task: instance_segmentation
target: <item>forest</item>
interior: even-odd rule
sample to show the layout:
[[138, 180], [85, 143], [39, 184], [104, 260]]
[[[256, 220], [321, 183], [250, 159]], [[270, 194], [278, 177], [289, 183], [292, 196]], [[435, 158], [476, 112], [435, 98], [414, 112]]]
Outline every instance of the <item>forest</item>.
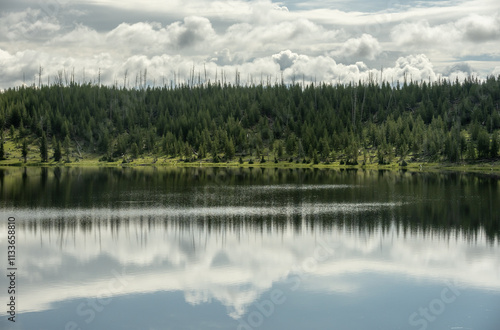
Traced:
[[342, 165], [423, 162], [440, 162], [459, 163], [498, 159], [500, 119], [500, 77], [491, 76], [483, 80], [471, 77], [463, 81], [408, 81], [392, 83], [360, 82], [346, 85], [284, 83], [249, 85], [223, 83], [185, 84], [173, 86], [126, 88], [96, 84], [58, 83], [47, 85], [11, 88], [0, 93], [0, 124], [1, 130], [0, 159], [18, 158], [23, 161], [54, 162], [76, 162], [92, 155], [104, 162], [120, 161], [126, 164], [142, 157], [173, 159], [186, 162], [254, 162], [337, 163]]

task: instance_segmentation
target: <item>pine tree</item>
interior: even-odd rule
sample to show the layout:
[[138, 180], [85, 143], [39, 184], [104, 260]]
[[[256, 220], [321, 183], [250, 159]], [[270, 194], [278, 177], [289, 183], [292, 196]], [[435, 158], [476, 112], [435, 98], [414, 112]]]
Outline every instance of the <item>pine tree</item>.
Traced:
[[286, 140], [285, 148], [287, 155], [292, 156], [295, 150], [295, 137], [294, 133], [290, 133], [292, 134], [289, 134]]
[[0, 141], [0, 160], [4, 160], [5, 158], [4, 142], [2, 138]]
[[299, 140], [298, 145], [298, 155], [301, 159], [302, 158], [305, 156], [305, 152], [301, 140]]
[[47, 162], [48, 160], [48, 146], [47, 139], [45, 133], [46, 132], [42, 132], [42, 135], [40, 143], [40, 153], [42, 162]]
[[487, 157], [490, 152], [490, 139], [489, 135], [486, 130], [482, 129], [481, 129], [478, 135], [477, 140], [477, 147], [478, 153], [480, 158], [484, 158]]
[[22, 156], [25, 164], [27, 162], [28, 148], [26, 139], [23, 139], [22, 150]]
[[468, 160], [474, 160], [476, 158], [476, 154], [475, 150], [474, 145], [470, 140], [467, 144], [467, 148], [466, 155], [468, 156], [466, 156]]
[[498, 156], [499, 147], [499, 135], [497, 130], [495, 133], [493, 133], [490, 150], [490, 157], [494, 158]]
[[66, 161], [69, 162], [70, 160], [70, 140], [69, 135], [66, 135], [66, 136], [63, 143], [64, 150], [66, 158]]
[[136, 159], [138, 158], [139, 154], [139, 150], [138, 145], [134, 142], [131, 147], [131, 153], [133, 158]]
[[227, 159], [230, 160], [234, 157], [235, 153], [235, 149], [234, 144], [232, 139], [230, 139], [228, 143], [226, 145], [225, 150], [225, 154]]
[[55, 143], [54, 150], [54, 159], [57, 163], [58, 162], [60, 161], [62, 157], [61, 146], [60, 141], [58, 141]]

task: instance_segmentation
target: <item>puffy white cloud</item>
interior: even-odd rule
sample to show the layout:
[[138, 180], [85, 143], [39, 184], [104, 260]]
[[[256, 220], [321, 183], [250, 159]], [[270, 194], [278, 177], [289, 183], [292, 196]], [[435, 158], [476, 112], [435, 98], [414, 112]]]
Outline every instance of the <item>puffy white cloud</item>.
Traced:
[[228, 48], [224, 48], [223, 50], [217, 51], [214, 52], [213, 56], [210, 57], [209, 61], [211, 61], [218, 64], [219, 65], [227, 65], [234, 64], [238, 61], [237, 59], [238, 57], [231, 53], [231, 52]]
[[21, 12], [5, 13], [0, 18], [0, 40], [9, 40], [18, 41], [28, 39], [44, 39], [48, 38], [61, 29], [61, 27], [57, 19], [52, 16], [44, 15], [40, 9], [33, 9], [29, 8], [26, 10]]
[[168, 34], [172, 45], [179, 48], [191, 47], [192, 46], [198, 46], [203, 41], [208, 40], [213, 37], [215, 33], [210, 22], [207, 18], [194, 16], [190, 16], [185, 18], [183, 23], [177, 22], [172, 24], [165, 29]]
[[384, 76], [388, 81], [391, 79], [398, 80], [402, 80], [405, 76], [409, 80], [417, 81], [424, 80], [436, 81], [438, 77], [434, 70], [433, 65], [426, 55], [422, 54], [417, 55], [412, 55], [404, 57], [400, 57], [396, 62], [395, 66], [384, 71]]
[[454, 29], [452, 24], [447, 24], [436, 26], [431, 26], [427, 20], [422, 20], [417, 22], [403, 23], [396, 26], [392, 29], [391, 34], [392, 39], [400, 46], [415, 48], [419, 48], [423, 46], [433, 46], [446, 45], [451, 41], [459, 38], [458, 30]]
[[157, 25], [153, 23], [147, 23], [142, 22], [133, 24], [123, 23], [118, 26], [106, 35], [107, 42], [110, 42], [114, 44], [129, 44], [132, 46], [140, 45], [139, 46], [149, 45], [153, 45], [159, 41], [158, 35], [160, 31], [159, 30]]
[[271, 0], [259, 0], [255, 1], [251, 1], [250, 11], [250, 15], [248, 16], [249, 22], [255, 23], [259, 23], [261, 25], [267, 25], [274, 22], [279, 21], [283, 19], [288, 16], [288, 8], [277, 4], [273, 4]]
[[293, 65], [295, 61], [299, 58], [299, 55], [290, 51], [291, 50], [284, 50], [286, 51], [282, 51], [278, 54], [276, 54], [272, 55], [272, 57], [280, 66], [280, 70], [284, 70], [288, 68]]
[[360, 38], [352, 38], [345, 41], [340, 49], [331, 53], [334, 55], [344, 58], [351, 58], [351, 57], [368, 59], [373, 60], [382, 52], [382, 48], [378, 40], [371, 35], [367, 34], [363, 34]]
[[452, 22], [441, 24], [432, 25], [426, 20], [415, 22], [402, 23], [394, 27], [391, 32], [391, 38], [400, 47], [404, 47], [412, 50], [426, 48], [432, 49], [435, 52], [441, 51], [451, 53], [452, 55], [459, 56], [474, 54], [478, 55], [486, 53], [499, 53], [496, 49], [491, 47], [495, 41], [500, 40], [500, 17], [498, 14], [492, 15], [483, 15], [471, 14]]
[[469, 41], [476, 43], [487, 41], [498, 40], [500, 39], [500, 17], [497, 13], [495, 16], [488, 16], [482, 15], [472, 14], [467, 17], [460, 20], [455, 24], [457, 28], [461, 31], [464, 38]]
[[491, 74], [495, 76], [500, 76], [500, 66], [498, 66], [494, 68]]
[[210, 41], [214, 36], [215, 32], [207, 18], [193, 16], [184, 18], [182, 22], [178, 21], [164, 27], [159, 23], [141, 22], [133, 24], [123, 23], [111, 31], [106, 36], [106, 41], [118, 48], [121, 53], [130, 54], [136, 54], [155, 55], [163, 53], [172, 53], [188, 47], [192, 52], [193, 48], [200, 49], [204, 46], [206, 41]]
[[248, 23], [240, 23], [230, 26], [222, 36], [221, 34], [218, 43], [234, 52], [241, 52], [241, 57], [249, 59], [255, 56], [260, 56], [272, 54], [282, 49], [297, 49], [316, 53], [330, 48], [329, 43], [338, 35], [339, 31], [335, 30], [328, 30], [310, 21], [303, 19], [296, 19], [298, 20], [285, 21], [259, 25], [255, 25]]
[[78, 48], [78, 56], [90, 55], [94, 54], [96, 49], [102, 49], [106, 44], [104, 36], [96, 31], [86, 26], [78, 24], [70, 31], [64, 34], [61, 34], [55, 37], [46, 43], [46, 46], [59, 49], [62, 51], [58, 53], [66, 53], [71, 55], [75, 54], [74, 48]]

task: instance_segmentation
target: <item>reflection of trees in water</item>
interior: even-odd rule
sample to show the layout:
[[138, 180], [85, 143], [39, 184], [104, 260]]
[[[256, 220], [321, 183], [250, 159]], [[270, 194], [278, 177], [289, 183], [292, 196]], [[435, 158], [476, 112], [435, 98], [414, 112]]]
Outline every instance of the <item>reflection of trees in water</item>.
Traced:
[[68, 218], [57, 218], [19, 222], [19, 227], [37, 234], [51, 233], [63, 241], [78, 233], [97, 239], [101, 230], [109, 232], [117, 238], [122, 233], [121, 228], [127, 231], [136, 231], [142, 234], [161, 231], [175, 232], [184, 237], [189, 233], [198, 233], [202, 232], [207, 235], [218, 235], [223, 236], [227, 233], [235, 233], [239, 235], [269, 235], [279, 237], [280, 233], [291, 230], [298, 235], [312, 235], [319, 231], [325, 233], [338, 231], [366, 235], [378, 234], [387, 235], [392, 234], [408, 236], [418, 235], [423, 236], [439, 236], [449, 239], [459, 233], [472, 242], [476, 241], [480, 233], [485, 233], [491, 243], [499, 240], [498, 229], [491, 230], [484, 224], [472, 222], [460, 226], [454, 224], [447, 226], [430, 218], [425, 221], [414, 221], [414, 209], [397, 207], [391, 210], [380, 210], [355, 213], [330, 215], [309, 215], [247, 216], [241, 216], [237, 215], [225, 217], [208, 216], [195, 218], [176, 216], [159, 217], [155, 216], [143, 217], [113, 217], [105, 219], [96, 217]]
[[[473, 239], [482, 227], [490, 241], [498, 240], [500, 232], [500, 212], [496, 211], [500, 199], [500, 186], [498, 177], [474, 174], [444, 173], [427, 173], [353, 170], [230, 168], [64, 168], [24, 168], [0, 169], [0, 206], [22, 208], [73, 208], [80, 209], [95, 208], [128, 209], [147, 207], [160, 207], [182, 206], [187, 208], [206, 207], [245, 206], [288, 207], [300, 209], [303, 204], [368, 203], [402, 202], [400, 206], [353, 212], [313, 213], [267, 214], [185, 217], [181, 215], [162, 217], [157, 215], [140, 218], [115, 217], [111, 216], [105, 219], [90, 216], [30, 221], [18, 223], [31, 230], [72, 232], [76, 230], [90, 233], [100, 226], [107, 226], [117, 233], [120, 227], [132, 221], [139, 221], [146, 230], [169, 229], [172, 225], [179, 230], [187, 230], [193, 226], [212, 232], [248, 230], [257, 232], [282, 231], [286, 228], [291, 228], [296, 232], [312, 231], [317, 228], [328, 231], [337, 228], [370, 233], [377, 231], [388, 232], [393, 225], [409, 233], [450, 233], [460, 231]], [[339, 189], [296, 189], [310, 185], [344, 185]]]

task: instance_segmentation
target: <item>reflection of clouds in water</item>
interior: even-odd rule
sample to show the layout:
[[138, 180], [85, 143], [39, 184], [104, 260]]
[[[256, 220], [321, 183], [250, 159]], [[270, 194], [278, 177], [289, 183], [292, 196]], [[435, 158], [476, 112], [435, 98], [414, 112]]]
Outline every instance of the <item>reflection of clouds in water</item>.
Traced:
[[[367, 283], [354, 282], [351, 274], [364, 273], [394, 274], [417, 279], [439, 281], [453, 279], [464, 285], [499, 291], [500, 252], [498, 243], [491, 244], [481, 229], [473, 240], [457, 232], [405, 232], [398, 226], [354, 230], [335, 224], [328, 233], [320, 228], [305, 227], [299, 232], [290, 226], [262, 231], [252, 227], [212, 229], [206, 225], [194, 225], [181, 222], [141, 221], [123, 222], [118, 228], [105, 222], [101, 226], [94, 220], [91, 232], [77, 227], [43, 229], [39, 220], [37, 231], [23, 227], [23, 221], [18, 222], [18, 246], [23, 257], [19, 259], [24, 290], [19, 295], [25, 310], [37, 311], [49, 309], [55, 302], [95, 295], [109, 280], [112, 268], [120, 271], [124, 266], [129, 280], [122, 294], [131, 294], [161, 291], [183, 291], [187, 302], [194, 305], [217, 301], [226, 306], [231, 317], [238, 318], [244, 315], [250, 306], [275, 284], [300, 273], [305, 261], [314, 256], [317, 248], [323, 244], [332, 249], [333, 254], [309, 271], [301, 284], [299, 290], [339, 294], [354, 294], [364, 289]], [[96, 210], [100, 216], [115, 214], [112, 210]], [[56, 214], [56, 210], [45, 210], [50, 217]], [[1, 238], [0, 249], [5, 249], [5, 240]]]

